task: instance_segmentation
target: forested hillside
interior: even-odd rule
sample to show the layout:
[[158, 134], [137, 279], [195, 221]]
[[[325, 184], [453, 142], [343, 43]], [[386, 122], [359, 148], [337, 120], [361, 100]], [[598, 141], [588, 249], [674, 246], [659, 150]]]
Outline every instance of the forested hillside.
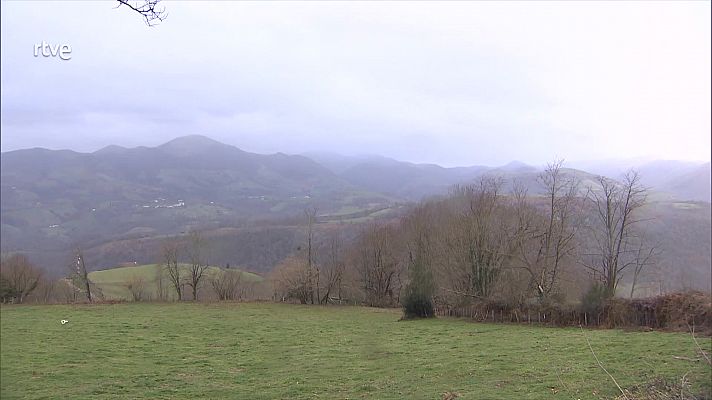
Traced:
[[[305, 235], [305, 210], [316, 210], [315, 233], [338, 227], [347, 243], [372, 224], [395, 219], [420, 200], [447, 195], [458, 184], [470, 184], [493, 178], [501, 181], [500, 192], [508, 196], [523, 190], [534, 203], [545, 193], [541, 184], [542, 168], [515, 162], [499, 167], [478, 166], [447, 168], [432, 164], [415, 164], [377, 156], [346, 157], [334, 154], [316, 153], [303, 156], [281, 154], [265, 155], [250, 153], [202, 136], [184, 136], [154, 148], [110, 146], [90, 154], [63, 150], [30, 149], [1, 153], [2, 250], [5, 254], [21, 252], [53, 274], [62, 275], [76, 248], [83, 248], [90, 270], [108, 268], [127, 262], [156, 263], [161, 243], [172, 237], [178, 237], [199, 229], [211, 242], [211, 262], [220, 265], [231, 263], [265, 274], [302, 247]], [[710, 201], [693, 202], [709, 194], [709, 164], [659, 162], [645, 164], [641, 169], [641, 182], [649, 189], [643, 228], [661, 250], [655, 270], [668, 276], [666, 286], [708, 288], [709, 276]], [[575, 197], [584, 198], [597, 183], [598, 175], [583, 170], [561, 167], [561, 177], [578, 182]], [[593, 170], [620, 176], [619, 169], [590, 165]]]

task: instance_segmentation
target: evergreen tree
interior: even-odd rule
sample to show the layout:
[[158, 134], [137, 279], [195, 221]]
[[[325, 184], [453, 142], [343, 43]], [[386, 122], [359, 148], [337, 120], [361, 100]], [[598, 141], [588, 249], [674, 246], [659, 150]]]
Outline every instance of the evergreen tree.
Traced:
[[435, 289], [432, 272], [424, 256], [423, 242], [419, 240], [416, 247], [415, 251], [410, 253], [409, 258], [409, 265], [410, 279], [405, 289], [405, 294], [402, 299], [402, 303], [405, 319], [418, 318], [430, 318], [434, 317], [434, 312], [433, 297]]

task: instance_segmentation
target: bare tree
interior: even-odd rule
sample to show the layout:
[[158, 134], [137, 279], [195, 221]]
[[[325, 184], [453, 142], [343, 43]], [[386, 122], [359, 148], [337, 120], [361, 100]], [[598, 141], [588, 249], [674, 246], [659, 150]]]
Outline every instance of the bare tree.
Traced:
[[19, 254], [14, 254], [0, 260], [0, 297], [2, 297], [2, 302], [10, 301], [16, 303], [22, 303], [28, 295], [38, 287], [42, 274], [29, 260], [25, 255]]
[[116, 0], [118, 3], [117, 7], [125, 6], [142, 16], [147, 26], [152, 26], [161, 22], [168, 16], [164, 6], [160, 5], [161, 0], [134, 0], [136, 1], [128, 0]]
[[156, 296], [159, 301], [165, 301], [168, 296], [168, 291], [166, 285], [163, 267], [160, 262], [155, 271], [155, 276], [154, 280], [156, 287]]
[[629, 171], [621, 183], [602, 177], [598, 178], [598, 187], [589, 189], [587, 199], [593, 214], [593, 223], [591, 224], [592, 246], [591, 250], [583, 254], [581, 263], [602, 281], [607, 291], [607, 296], [613, 296], [622, 277], [622, 272], [632, 265], [648, 265], [639, 258], [646, 253], [635, 247], [634, 243], [637, 238], [637, 233], [635, 229], [642, 220], [638, 216], [638, 210], [646, 204], [647, 196], [647, 189], [640, 184], [640, 175], [635, 171]]
[[242, 277], [241, 271], [237, 270], [220, 270], [213, 275], [210, 279], [210, 282], [219, 300], [238, 300], [240, 296], [240, 289]]
[[306, 217], [306, 238], [303, 249], [301, 246], [297, 248], [298, 252], [284, 260], [276, 267], [271, 276], [275, 296], [281, 300], [292, 299], [297, 299], [303, 304], [314, 304], [322, 301], [320, 284], [321, 272], [316, 260], [314, 236], [314, 224], [316, 220], [316, 208], [303, 210]]
[[290, 256], [278, 264], [272, 272], [270, 278], [273, 288], [275, 300], [284, 301], [290, 299], [296, 299], [302, 304], [307, 304], [313, 294], [309, 289], [308, 276], [306, 264], [302, 258], [298, 256]]
[[306, 254], [306, 266], [307, 286], [306, 288], [311, 304], [314, 304], [314, 291], [316, 288], [316, 297], [318, 302], [319, 296], [319, 271], [318, 267], [314, 265], [313, 238], [313, 225], [315, 221], [317, 212], [316, 208], [304, 210], [307, 221], [307, 229]]
[[396, 284], [397, 279], [401, 272], [401, 265], [398, 260], [395, 239], [397, 235], [391, 227], [373, 224], [362, 233], [358, 244], [359, 248], [358, 267], [360, 272], [362, 288], [364, 292], [366, 303], [372, 306], [382, 307], [395, 304], [397, 295], [400, 289]]
[[543, 215], [524, 201], [520, 201], [518, 209], [519, 224], [527, 234], [519, 236], [518, 257], [524, 268], [530, 275], [530, 290], [534, 291], [540, 300], [547, 298], [558, 288], [562, 265], [566, 260], [572, 258], [575, 248], [574, 241], [578, 225], [575, 220], [577, 214], [579, 183], [575, 177], [566, 175], [562, 169], [563, 160], [546, 165], [548, 166], [538, 177], [538, 182], [544, 190], [546, 205]]
[[447, 233], [449, 237], [447, 242], [454, 259], [450, 264], [451, 289], [468, 297], [479, 297], [486, 298], [492, 296], [498, 280], [503, 269], [512, 257], [513, 252], [522, 228], [516, 222], [516, 215], [504, 196], [500, 193], [503, 182], [499, 177], [484, 177], [477, 185], [458, 186], [453, 189], [452, 195], [458, 204], [453, 216], [452, 228]]
[[633, 298], [638, 281], [643, 270], [657, 263], [657, 259], [661, 252], [658, 245], [648, 246], [645, 239], [642, 236], [635, 245], [635, 252], [632, 258], [633, 274], [630, 293], [630, 298]]
[[178, 261], [179, 251], [179, 245], [177, 241], [173, 240], [169, 241], [165, 241], [161, 247], [162, 267], [168, 274], [168, 278], [176, 293], [178, 302], [182, 299], [183, 279], [182, 279], [180, 266]]
[[143, 278], [137, 275], [132, 275], [127, 281], [125, 285], [129, 291], [132, 297], [133, 301], [140, 301], [144, 300], [145, 293], [144, 290], [145, 286], [145, 282]]
[[326, 259], [320, 270], [320, 274], [323, 278], [318, 281], [324, 282], [324, 290], [323, 295], [319, 299], [319, 304], [328, 304], [334, 291], [336, 291], [336, 298], [341, 302], [341, 287], [343, 275], [345, 267], [344, 261], [342, 255], [342, 245], [338, 230], [335, 231], [328, 242], [328, 247], [326, 251]]
[[208, 264], [205, 259], [206, 242], [200, 233], [196, 231], [192, 231], [189, 235], [189, 242], [188, 246], [189, 256], [189, 273], [187, 285], [191, 287], [193, 300], [197, 300], [198, 291], [202, 282], [202, 280], [208, 268]]
[[38, 286], [34, 292], [38, 302], [45, 304], [49, 304], [54, 300], [57, 286], [58, 282], [54, 280], [41, 277]]

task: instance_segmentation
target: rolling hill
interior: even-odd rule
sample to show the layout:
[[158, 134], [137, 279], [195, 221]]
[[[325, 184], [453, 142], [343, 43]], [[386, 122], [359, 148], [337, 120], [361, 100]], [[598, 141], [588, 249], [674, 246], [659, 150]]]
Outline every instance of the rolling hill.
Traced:
[[712, 168], [709, 162], [693, 169], [680, 174], [664, 182], [659, 186], [659, 190], [671, 193], [681, 200], [688, 200], [710, 202], [711, 196], [711, 172]]
[[[126, 266], [104, 270], [94, 271], [89, 273], [89, 279], [96, 287], [105, 300], [131, 300], [131, 293], [127, 287], [128, 282], [140, 282], [144, 298], [150, 298], [155, 299], [159, 297], [157, 291], [158, 285], [159, 273], [162, 273], [163, 284], [167, 289], [165, 292], [169, 299], [175, 296], [169, 285], [165, 271], [162, 271], [160, 266], [155, 264], [150, 264], [146, 265]], [[241, 275], [241, 281], [245, 283], [256, 282], [261, 282], [264, 278], [255, 274], [238, 270]], [[205, 288], [211, 286], [208, 282], [211, 277], [218, 272], [226, 269], [214, 266], [210, 266], [207, 270], [203, 287]], [[187, 276], [189, 273], [189, 265], [185, 264], [180, 265], [183, 274]]]

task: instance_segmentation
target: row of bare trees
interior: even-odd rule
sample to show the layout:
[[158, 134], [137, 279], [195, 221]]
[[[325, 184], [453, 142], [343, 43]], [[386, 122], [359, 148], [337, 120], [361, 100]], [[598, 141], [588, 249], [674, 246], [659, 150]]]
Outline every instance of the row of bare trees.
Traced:
[[456, 188], [449, 199], [440, 202], [441, 207], [450, 208], [450, 217], [432, 226], [441, 226], [443, 241], [452, 260], [444, 256], [445, 272], [438, 275], [450, 278], [450, 290], [474, 297], [491, 297], [495, 289], [508, 293], [509, 297], [519, 302], [534, 298], [544, 301], [567, 294], [564, 286], [588, 286], [588, 277], [605, 288], [606, 296], [614, 296], [622, 279], [626, 276], [632, 281], [630, 293], [632, 297], [636, 282], [645, 268], [653, 264], [659, 253], [658, 247], [647, 243], [638, 226], [644, 221], [640, 212], [647, 199], [647, 189], [640, 184], [640, 175], [633, 171], [626, 174], [620, 182], [600, 176], [584, 190], [573, 171], [564, 169], [560, 161], [549, 165], [538, 177], [539, 195], [529, 195], [524, 187], [515, 183], [508, 194], [500, 194], [504, 182], [496, 178], [485, 178], [477, 185]]
[[[164, 275], [168, 280], [168, 285], [174, 290], [176, 299], [182, 299], [185, 295], [185, 289], [189, 288], [193, 300], [197, 300], [199, 291], [207, 279], [219, 300], [234, 300], [239, 299], [242, 276], [240, 270], [216, 270], [209, 273], [209, 264], [207, 260], [207, 241], [198, 231], [191, 231], [186, 241], [172, 240], [165, 241], [161, 248], [161, 267], [157, 272], [156, 282], [161, 299], [167, 298], [164, 288]], [[181, 257], [186, 263], [180, 262]]]
[[[184, 237], [165, 238], [159, 249], [159, 260], [153, 277], [146, 276], [144, 271], [131, 272], [120, 285], [125, 288], [131, 301], [166, 301], [190, 299], [198, 300], [199, 295], [210, 299], [223, 300], [240, 300], [246, 298], [265, 298], [263, 287], [252, 279], [244, 279], [243, 272], [237, 269], [210, 267], [207, 261], [209, 252], [208, 241], [199, 231], [192, 231]], [[32, 301], [44, 303], [59, 302], [91, 302], [105, 299], [99, 288], [90, 278], [89, 270], [83, 250], [78, 247], [72, 252], [64, 278], [46, 280], [40, 269], [33, 265], [24, 254], [4, 254], [0, 260], [0, 300], [4, 303], [23, 303], [30, 294], [34, 294]], [[338, 231], [334, 231], [328, 242], [320, 245], [320, 259], [316, 261], [313, 226], [316, 216], [316, 210], [311, 210], [307, 215], [307, 239], [299, 255], [285, 260], [279, 269], [284, 277], [284, 298], [298, 298], [302, 303], [323, 304], [342, 300], [342, 279], [345, 266], [342, 254], [342, 242]]]
[[297, 301], [303, 304], [325, 304], [344, 301], [342, 289], [346, 264], [343, 255], [343, 244], [338, 229], [332, 229], [325, 240], [320, 241], [320, 246], [316, 244], [314, 225], [317, 219], [317, 209], [305, 210], [306, 228], [304, 247], [299, 247], [296, 253], [284, 260], [275, 268], [270, 277], [273, 287], [275, 299], [283, 301], [289, 299]]
[[[639, 215], [647, 200], [647, 189], [642, 186], [637, 172], [627, 173], [619, 182], [601, 176], [583, 186], [573, 170], [566, 170], [560, 161], [548, 165], [528, 189], [523, 183], [508, 183], [497, 177], [486, 177], [473, 184], [454, 187], [447, 197], [424, 202], [414, 207], [401, 220], [369, 223], [349, 246], [341, 246], [336, 232], [318, 242], [322, 244], [315, 247], [314, 232], [316, 210], [306, 212], [306, 245], [278, 266], [271, 277], [276, 298], [308, 304], [327, 304], [333, 299], [353, 301], [373, 306], [394, 306], [403, 302], [401, 297], [413, 299], [417, 307], [425, 307], [427, 297], [451, 304], [480, 299], [497, 299], [513, 303], [558, 301], [581, 293], [593, 284], [600, 286], [607, 297], [614, 296], [624, 276], [631, 282], [631, 296], [645, 268], [653, 264], [659, 253], [657, 246], [647, 243], [639, 227], [645, 220]], [[335, 288], [339, 293], [332, 298]]]
[[[197, 300], [202, 288], [208, 286], [212, 291], [207, 293], [209, 297], [221, 300], [237, 300], [255, 290], [254, 285], [250, 282], [244, 282], [241, 270], [232, 269], [209, 268], [207, 240], [198, 231], [192, 231], [184, 238], [174, 238], [165, 240], [160, 249], [160, 261], [154, 277], [148, 277], [143, 273], [137, 272], [128, 276], [123, 284], [133, 301], [142, 301], [153, 300], [164, 301], [180, 299], [190, 296], [193, 300]], [[65, 277], [54, 279], [45, 278], [40, 269], [33, 265], [24, 254], [6, 254], [0, 260], [0, 300], [4, 303], [23, 303], [32, 293], [34, 302], [48, 303], [53, 302], [91, 302], [104, 299], [103, 294], [90, 278], [89, 271], [84, 253], [81, 248], [77, 248], [72, 253]]]
[[[243, 272], [236, 269], [228, 269], [210, 268], [207, 260], [209, 251], [208, 241], [203, 235], [196, 231], [191, 231], [186, 240], [171, 239], [164, 242], [161, 247], [161, 258], [160, 267], [157, 271], [155, 279], [159, 300], [166, 300], [170, 298], [183, 299], [186, 294], [186, 289], [190, 289], [191, 300], [198, 300], [198, 295], [207, 282], [217, 300], [239, 300], [247, 295], [253, 288], [255, 284], [243, 280]], [[167, 292], [171, 289], [175, 296], [169, 296]]]

